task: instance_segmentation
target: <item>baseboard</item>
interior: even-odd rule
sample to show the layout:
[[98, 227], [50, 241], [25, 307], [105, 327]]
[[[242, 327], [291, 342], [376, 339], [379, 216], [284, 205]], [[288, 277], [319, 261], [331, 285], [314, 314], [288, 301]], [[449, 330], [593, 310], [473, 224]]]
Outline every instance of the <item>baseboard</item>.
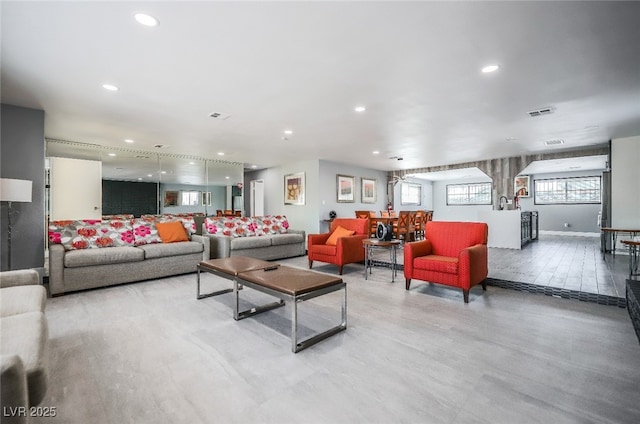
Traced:
[[600, 233], [590, 232], [579, 232], [561, 231], [557, 231], [541, 230], [540, 229], [539, 234], [546, 235], [555, 235], [568, 236], [591, 237], [600, 237]]

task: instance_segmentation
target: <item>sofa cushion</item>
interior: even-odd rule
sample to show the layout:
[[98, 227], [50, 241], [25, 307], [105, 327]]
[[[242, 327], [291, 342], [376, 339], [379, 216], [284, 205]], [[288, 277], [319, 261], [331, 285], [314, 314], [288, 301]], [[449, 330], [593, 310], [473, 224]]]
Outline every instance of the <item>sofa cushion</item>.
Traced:
[[189, 241], [181, 242], [157, 244], [151, 244], [140, 246], [137, 248], [144, 252], [144, 258], [148, 259], [175, 256], [184, 255], [203, 252], [204, 248], [203, 244], [199, 242]]
[[132, 262], [140, 261], [144, 260], [144, 251], [135, 247], [123, 246], [119, 247], [96, 249], [91, 249], [68, 251], [64, 256], [64, 266], [69, 268], [108, 264]]
[[36, 405], [42, 401], [47, 388], [46, 363], [46, 349], [48, 337], [48, 331], [45, 317], [42, 312], [31, 312], [22, 314], [4, 317], [0, 321], [0, 325], [2, 336], [2, 342], [0, 349], [2, 355], [18, 355], [23, 362], [26, 373], [30, 405]]
[[293, 233], [289, 234], [284, 234], [274, 235], [270, 237], [272, 245], [282, 245], [300, 243], [304, 242], [304, 237], [302, 234]]
[[128, 219], [110, 219], [102, 222], [99, 228], [103, 238], [105, 237], [112, 240], [112, 243], [108, 243], [98, 244], [99, 247], [132, 246], [134, 246], [134, 235], [133, 231], [132, 220]]
[[230, 250], [236, 250], [247, 249], [271, 246], [271, 238], [267, 237], [244, 237], [242, 238], [235, 238], [231, 240]]
[[3, 317], [31, 312], [44, 312], [47, 295], [46, 290], [42, 285], [28, 285], [26, 286], [18, 286], [2, 288], [0, 291], [0, 316]]
[[414, 268], [417, 269], [453, 274], [458, 274], [458, 258], [452, 257], [433, 255], [429, 255], [427, 256], [419, 257], [414, 259]]

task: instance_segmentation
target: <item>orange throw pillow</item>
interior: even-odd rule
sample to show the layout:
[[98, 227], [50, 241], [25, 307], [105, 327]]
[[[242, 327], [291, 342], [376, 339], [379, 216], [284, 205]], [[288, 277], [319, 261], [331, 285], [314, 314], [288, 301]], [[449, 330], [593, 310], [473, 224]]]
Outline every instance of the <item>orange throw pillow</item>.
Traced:
[[157, 223], [155, 224], [159, 235], [163, 243], [168, 243], [184, 241], [189, 241], [187, 234], [182, 222], [178, 221], [172, 221], [174, 222]]
[[337, 243], [338, 238], [349, 236], [353, 235], [355, 232], [351, 230], [348, 230], [340, 226], [338, 226], [333, 232], [330, 236], [326, 243], [326, 245], [336, 245]]

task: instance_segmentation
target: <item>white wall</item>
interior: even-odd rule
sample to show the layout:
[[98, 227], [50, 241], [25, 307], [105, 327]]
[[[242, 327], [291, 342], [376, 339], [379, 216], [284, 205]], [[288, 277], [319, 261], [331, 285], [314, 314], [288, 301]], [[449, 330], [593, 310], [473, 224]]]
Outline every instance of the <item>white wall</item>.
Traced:
[[490, 177], [484, 178], [473, 178], [456, 180], [438, 181], [434, 182], [432, 187], [433, 193], [433, 210], [434, 212], [433, 219], [440, 221], [479, 221], [478, 215], [479, 211], [493, 211], [493, 205], [480, 205], [448, 206], [446, 203], [446, 186], [452, 184], [466, 184], [484, 182], [491, 182]]
[[611, 147], [612, 152], [611, 157], [611, 183], [612, 227], [635, 229], [640, 228], [640, 136], [613, 139]]

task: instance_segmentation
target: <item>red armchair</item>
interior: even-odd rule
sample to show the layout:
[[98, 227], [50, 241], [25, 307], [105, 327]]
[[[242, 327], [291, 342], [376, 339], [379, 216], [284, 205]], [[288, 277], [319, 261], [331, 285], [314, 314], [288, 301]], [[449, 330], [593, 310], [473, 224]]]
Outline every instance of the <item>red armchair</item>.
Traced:
[[[361, 241], [369, 237], [368, 219], [352, 218], [335, 218], [331, 224], [331, 229], [329, 233], [308, 235], [308, 253], [309, 269], [311, 269], [314, 260], [338, 265], [339, 269], [339, 274], [342, 275], [344, 265], [346, 264], [364, 261], [364, 249]], [[326, 243], [330, 236], [339, 226], [345, 229], [354, 231], [354, 235], [338, 238], [335, 246]]]
[[470, 288], [480, 283], [485, 291], [488, 272], [488, 253], [487, 244], [488, 228], [487, 223], [430, 221], [426, 223], [426, 239], [421, 241], [406, 243], [404, 249], [404, 273], [406, 281], [406, 290], [410, 288], [411, 279], [415, 279], [458, 287], [463, 290], [464, 302], [468, 304]]

